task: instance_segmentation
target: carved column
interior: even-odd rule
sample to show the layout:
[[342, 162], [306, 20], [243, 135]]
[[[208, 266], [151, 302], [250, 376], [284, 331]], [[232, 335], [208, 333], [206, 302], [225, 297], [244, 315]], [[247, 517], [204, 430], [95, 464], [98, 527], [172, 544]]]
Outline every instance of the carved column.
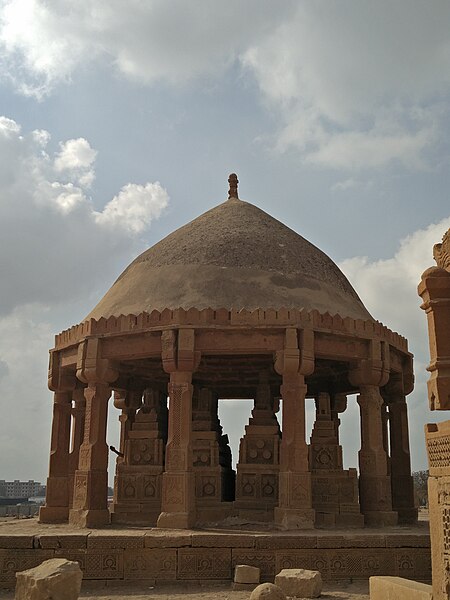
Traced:
[[110, 382], [117, 380], [118, 372], [114, 370], [109, 362], [101, 358], [100, 343], [99, 338], [89, 338], [80, 344], [77, 368], [77, 377], [87, 384], [84, 393], [86, 404], [83, 442], [80, 448], [78, 469], [75, 473], [73, 506], [69, 514], [69, 521], [72, 525], [80, 527], [98, 527], [109, 523], [110, 518], [107, 502], [108, 472], [108, 449], [106, 438], [108, 403], [111, 393]]
[[[450, 404], [450, 229], [443, 237], [442, 244], [436, 244], [432, 252], [438, 266], [429, 268], [423, 274], [417, 291], [423, 300], [422, 308], [427, 314], [430, 355], [428, 389], [428, 399], [431, 410], [450, 410]], [[450, 435], [450, 420], [438, 423], [426, 424], [425, 432], [429, 469], [428, 486], [432, 564], [433, 599], [438, 600], [448, 599], [450, 595], [450, 454], [448, 446]]]
[[71, 450], [69, 456], [69, 507], [73, 508], [74, 482], [75, 472], [78, 468], [80, 448], [84, 438], [84, 428], [86, 403], [84, 395], [84, 387], [80, 387], [74, 390], [73, 395], [72, 420], [72, 437]]
[[195, 331], [188, 329], [182, 329], [177, 332], [172, 330], [163, 332], [162, 337], [162, 356], [163, 368], [170, 373], [169, 392], [169, 409], [168, 440], [166, 450], [165, 471], [163, 475], [161, 513], [157, 522], [157, 527], [187, 529], [192, 527], [196, 520], [195, 489], [195, 480], [192, 461], [192, 399], [193, 393], [192, 376], [199, 363], [200, 355], [195, 352]]
[[357, 400], [360, 407], [361, 447], [359, 454], [359, 466], [360, 474], [359, 483], [361, 512], [364, 514], [365, 524], [379, 526], [397, 524], [397, 514], [392, 508], [391, 481], [389, 474], [388, 457], [385, 447], [386, 442], [383, 430], [383, 399], [379, 389], [388, 382], [390, 371], [390, 358], [388, 344], [375, 340], [371, 340], [369, 348], [369, 359], [361, 360], [356, 368], [349, 372], [350, 383], [359, 387], [360, 392]]
[[390, 466], [393, 509], [398, 512], [398, 520], [400, 524], [412, 524], [417, 522], [418, 511], [415, 502], [414, 486], [411, 469], [407, 406], [402, 373], [390, 377], [389, 382], [383, 390], [383, 396], [387, 405], [389, 416]]
[[283, 402], [282, 435], [280, 450], [279, 503], [274, 512], [275, 522], [285, 529], [297, 529], [314, 528], [314, 511], [312, 507], [311, 474], [309, 470], [308, 449], [305, 438], [305, 400], [307, 389], [304, 378], [306, 374], [312, 373], [314, 366], [314, 335], [312, 330], [304, 330], [299, 334], [296, 329], [288, 328], [285, 333], [284, 350], [276, 353], [275, 370], [282, 375], [281, 395]]
[[55, 391], [54, 396], [49, 471], [49, 475], [47, 479], [46, 504], [40, 508], [39, 517], [40, 522], [50, 523], [68, 520], [69, 510], [69, 455], [72, 397], [72, 391]]

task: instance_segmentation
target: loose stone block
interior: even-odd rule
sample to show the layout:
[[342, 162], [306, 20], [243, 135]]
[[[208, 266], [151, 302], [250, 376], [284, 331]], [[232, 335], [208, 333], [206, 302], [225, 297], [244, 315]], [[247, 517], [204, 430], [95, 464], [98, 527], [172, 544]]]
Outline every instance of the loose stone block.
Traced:
[[260, 580], [260, 569], [256, 567], [247, 565], [236, 565], [235, 569], [234, 578], [234, 583], [249, 584], [258, 584]]
[[286, 600], [286, 597], [284, 593], [281, 588], [276, 585], [269, 583], [264, 583], [257, 586], [253, 591], [250, 596], [250, 600]]
[[32, 569], [20, 572], [16, 574], [17, 581], [16, 588], [15, 600], [46, 600], [53, 598], [60, 600], [77, 600], [80, 592], [82, 579], [82, 572], [77, 562], [68, 561], [64, 559], [51, 559]]
[[304, 569], [283, 569], [275, 578], [275, 584], [280, 587], [287, 596], [301, 598], [315, 598], [320, 596], [322, 589], [322, 578], [320, 572]]
[[422, 583], [398, 577], [375, 576], [369, 578], [370, 594], [370, 600], [432, 600], [432, 586]]

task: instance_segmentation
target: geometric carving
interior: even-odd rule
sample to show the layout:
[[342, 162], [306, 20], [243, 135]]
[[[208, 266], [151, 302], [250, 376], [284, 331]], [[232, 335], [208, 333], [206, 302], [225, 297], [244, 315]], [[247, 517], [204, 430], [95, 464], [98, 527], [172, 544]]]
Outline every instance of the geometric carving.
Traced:
[[431, 438], [427, 436], [426, 444], [427, 444], [428, 459], [430, 468], [441, 468], [450, 467], [450, 435], [441, 435], [443, 436]]
[[182, 548], [178, 550], [178, 579], [231, 579], [231, 549], [214, 549], [208, 548], [188, 549]]
[[176, 579], [177, 565], [177, 553], [176, 549], [141, 549], [126, 552], [124, 558], [124, 578], [129, 580], [150, 579], [171, 580]]

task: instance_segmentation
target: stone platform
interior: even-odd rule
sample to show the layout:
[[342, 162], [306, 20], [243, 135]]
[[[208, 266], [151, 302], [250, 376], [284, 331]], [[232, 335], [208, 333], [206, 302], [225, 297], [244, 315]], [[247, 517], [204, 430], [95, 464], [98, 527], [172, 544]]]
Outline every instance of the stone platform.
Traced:
[[324, 580], [366, 579], [374, 575], [388, 575], [429, 582], [431, 578], [430, 540], [427, 524], [422, 522], [418, 526], [375, 529], [281, 532], [273, 530], [251, 530], [244, 524], [226, 529], [192, 530], [164, 530], [153, 528], [123, 528], [112, 526], [99, 530], [77, 530], [64, 525], [39, 525], [35, 519], [0, 523], [0, 587], [15, 587], [15, 572], [33, 567], [50, 558], [63, 557], [79, 562], [86, 580], [103, 584], [129, 582], [154, 584], [181, 581], [199, 582], [216, 580], [231, 581], [236, 563], [252, 565], [261, 568], [261, 581], [272, 581], [279, 571], [286, 568], [304, 568], [320, 571]]

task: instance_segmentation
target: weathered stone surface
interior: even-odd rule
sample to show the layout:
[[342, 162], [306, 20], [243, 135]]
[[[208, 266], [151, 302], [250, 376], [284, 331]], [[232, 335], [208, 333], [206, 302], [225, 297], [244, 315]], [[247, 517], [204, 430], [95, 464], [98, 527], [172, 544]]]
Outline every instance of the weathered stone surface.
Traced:
[[322, 578], [320, 572], [304, 569], [283, 569], [275, 578], [275, 584], [279, 586], [287, 596], [301, 598], [315, 598], [320, 596], [322, 589]]
[[250, 584], [259, 583], [260, 579], [260, 569], [256, 567], [247, 565], [236, 565], [234, 575], [234, 583]]
[[18, 600], [47, 600], [51, 599], [66, 600], [77, 600], [80, 592], [82, 579], [82, 572], [77, 562], [68, 561], [64, 559], [51, 559], [32, 569], [25, 571], [16, 574], [17, 581], [15, 599]]
[[286, 597], [283, 591], [276, 585], [269, 583], [263, 583], [256, 587], [253, 591], [250, 596], [250, 600], [286, 600]]
[[432, 600], [432, 586], [426, 584], [398, 577], [394, 577], [375, 576], [369, 578], [370, 594], [370, 600]]

